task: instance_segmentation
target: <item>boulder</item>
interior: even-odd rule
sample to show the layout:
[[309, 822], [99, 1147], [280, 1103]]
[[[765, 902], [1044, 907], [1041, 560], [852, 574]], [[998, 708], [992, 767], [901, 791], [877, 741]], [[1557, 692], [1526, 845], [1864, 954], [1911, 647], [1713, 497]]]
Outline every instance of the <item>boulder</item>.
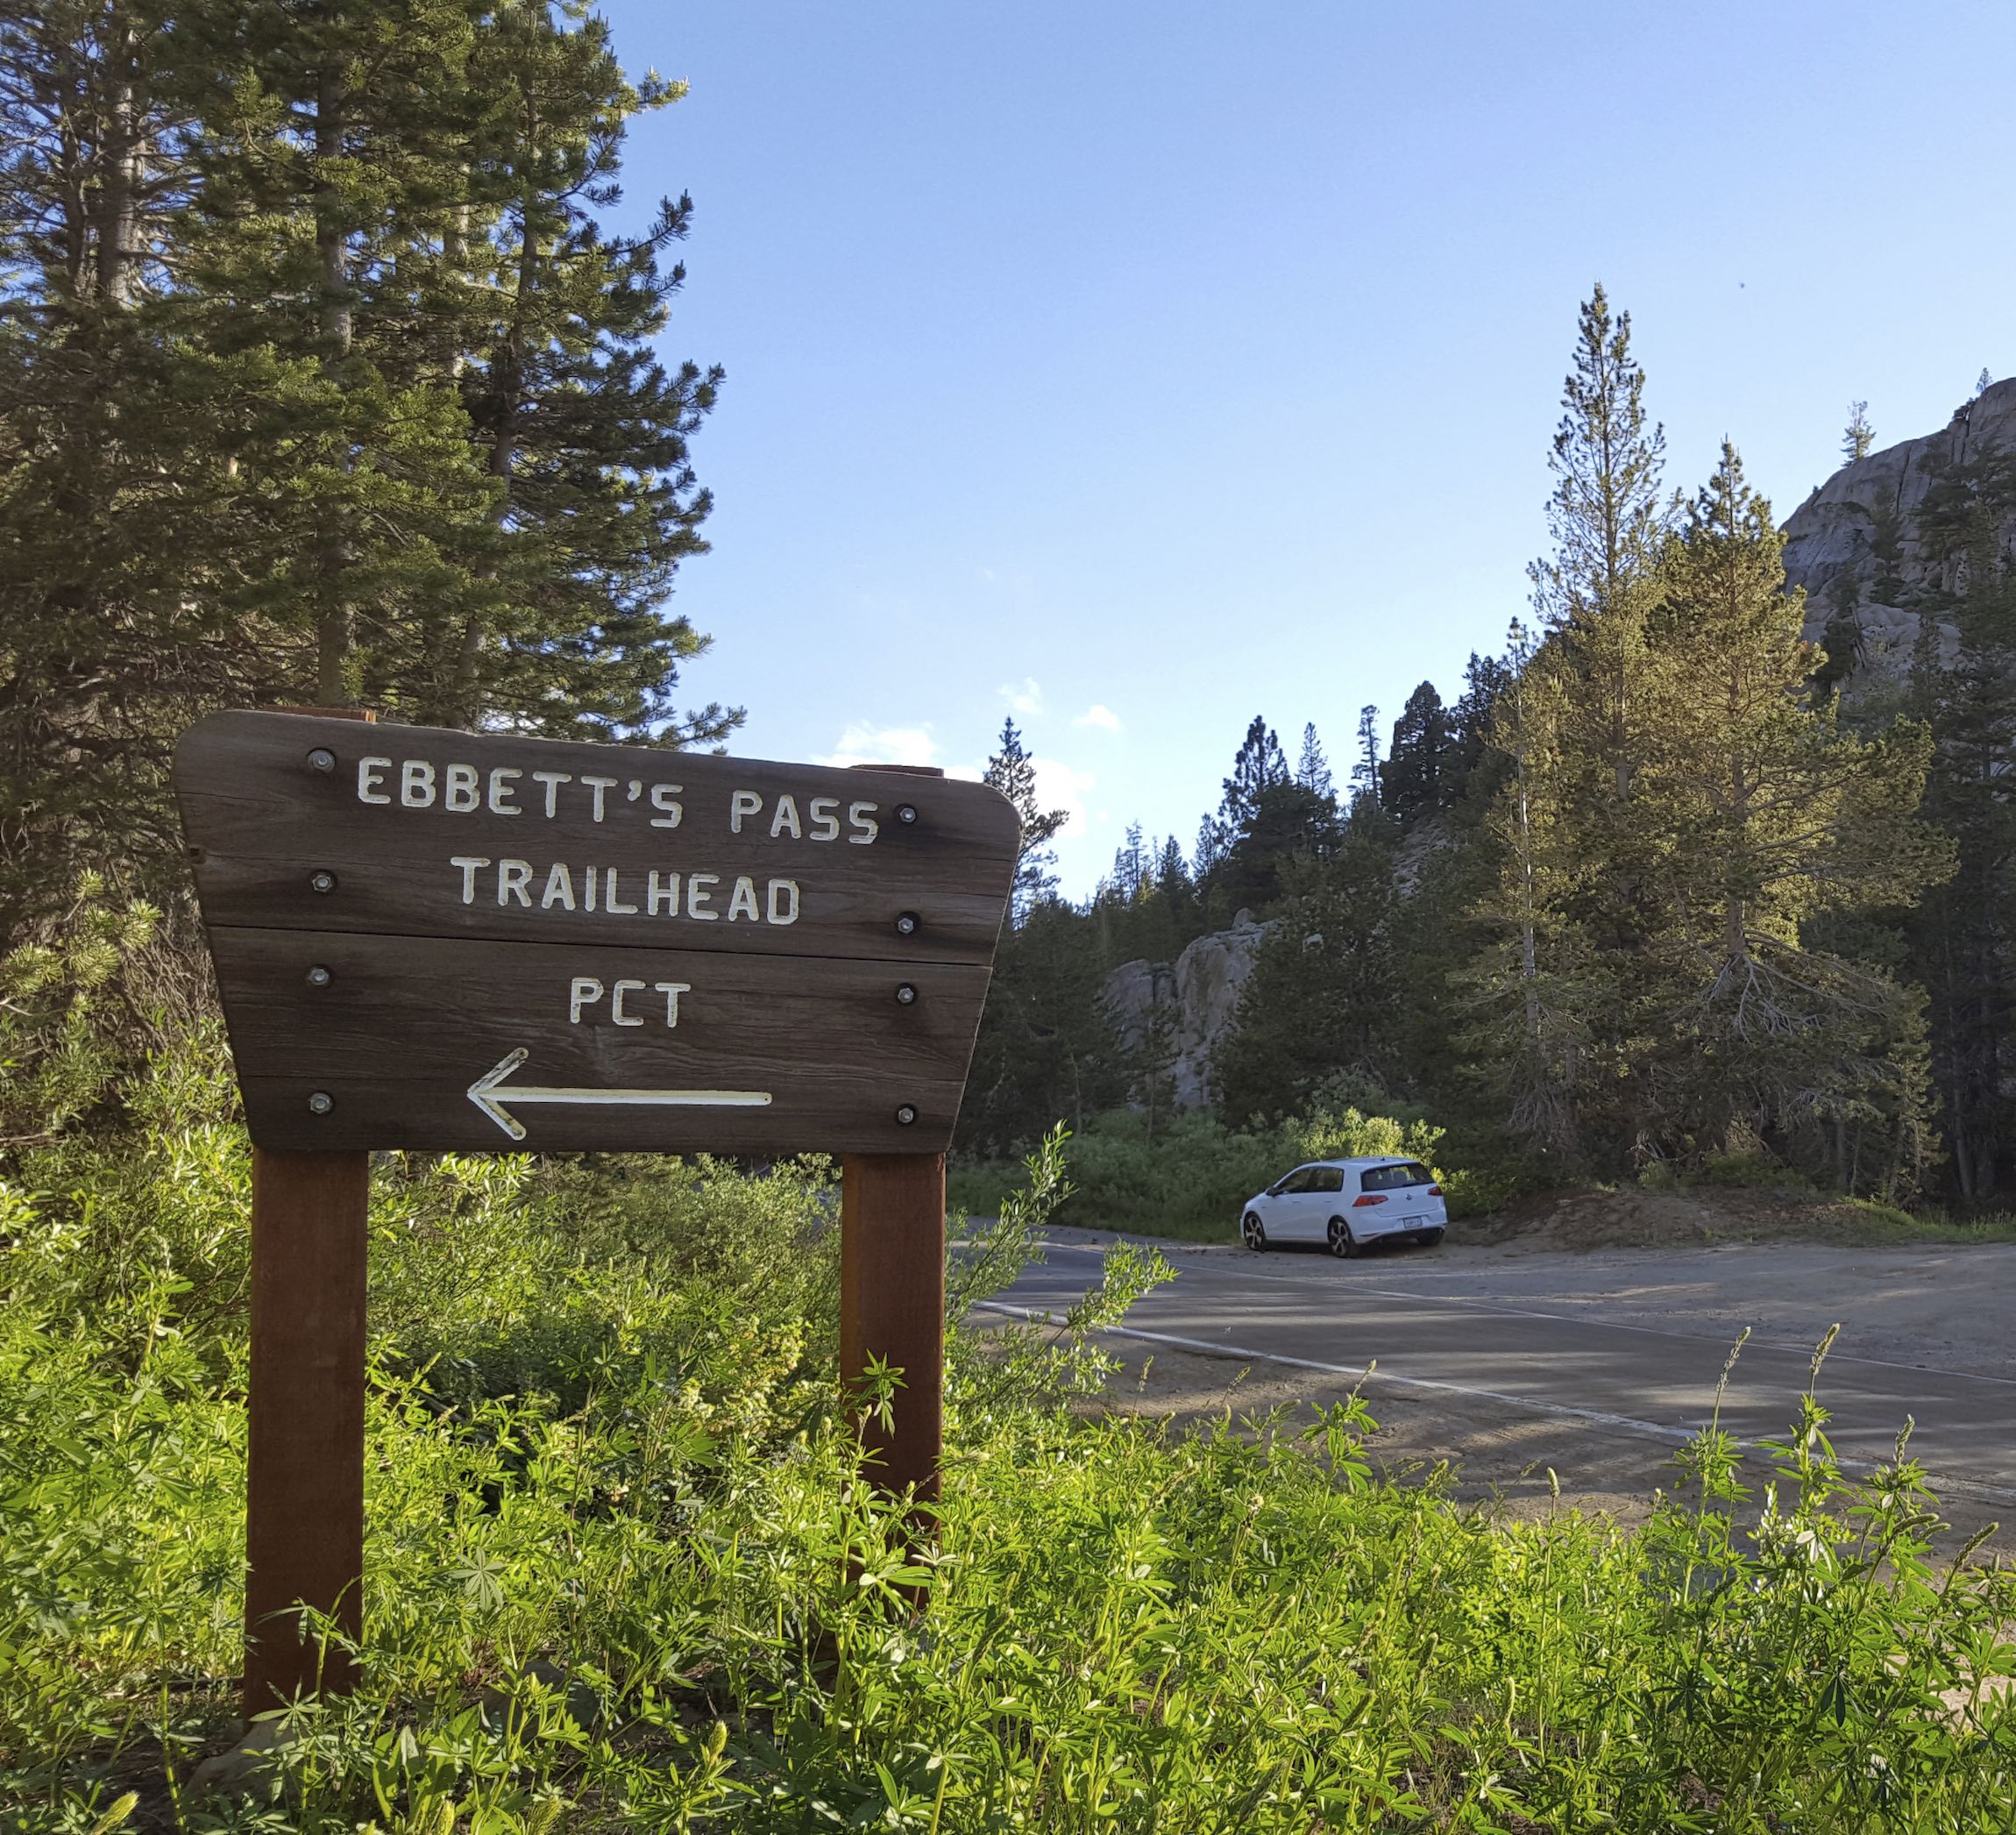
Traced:
[[1133, 960], [1117, 967], [1106, 979], [1104, 991], [1116, 1029], [1129, 1049], [1142, 1049], [1159, 1013], [1164, 1019], [1163, 1048], [1172, 1053], [1169, 1069], [1177, 1108], [1206, 1106], [1211, 1099], [1210, 1065], [1218, 1041], [1229, 1030], [1260, 942], [1273, 927], [1240, 910], [1232, 929], [1196, 938], [1170, 964]]

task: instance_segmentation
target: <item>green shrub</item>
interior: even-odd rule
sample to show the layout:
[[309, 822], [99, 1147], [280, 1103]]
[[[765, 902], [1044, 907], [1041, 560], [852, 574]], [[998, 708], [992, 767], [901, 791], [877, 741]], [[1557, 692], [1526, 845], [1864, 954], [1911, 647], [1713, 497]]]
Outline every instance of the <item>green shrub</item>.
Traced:
[[1812, 1191], [1814, 1188], [1810, 1177], [1760, 1149], [1707, 1156], [1699, 1168], [1683, 1175], [1685, 1182], [1716, 1186]]
[[[868, 1483], [855, 1419], [836, 1405], [830, 1193], [817, 1162], [752, 1176], [707, 1162], [386, 1159], [375, 1177], [366, 1595], [357, 1693], [297, 1706], [243, 1801], [202, 1797], [195, 1766], [232, 1738], [242, 1611], [244, 1144], [198, 1043], [161, 1052], [124, 1097], [132, 1127], [45, 1141], [0, 1189], [0, 1832], [108, 1835], [114, 1827], [377, 1835], [579, 1830], [892, 1831], [1730, 1830], [1973, 1831], [2016, 1819], [2015, 1577], [1948, 1546], [1906, 1442], [1883, 1469], [1851, 1480], [1832, 1460], [1823, 1406], [1809, 1394], [1755, 1498], [1719, 1421], [1698, 1434], [1642, 1533], [1564, 1511], [1519, 1524], [1374, 1475], [1363, 1401], [1182, 1432], [1079, 1408], [1108, 1365], [1090, 1335], [1168, 1270], [1128, 1250], [1063, 1327], [958, 1326], [950, 1342], [945, 1497], [919, 1542], [909, 1511]], [[955, 1311], [1011, 1282], [1068, 1181], [1054, 1144], [952, 1267]], [[1173, 1162], [1251, 1189], [1253, 1160], [1299, 1144], [1200, 1127]], [[1146, 1127], [1085, 1156], [1104, 1180], [1148, 1176]]]
[[[1070, 1226], [1211, 1241], [1234, 1241], [1241, 1205], [1303, 1159], [1384, 1155], [1409, 1155], [1435, 1164], [1445, 1131], [1417, 1116], [1402, 1118], [1368, 1113], [1349, 1106], [1320, 1107], [1306, 1120], [1247, 1130], [1230, 1129], [1207, 1111], [1184, 1111], [1151, 1128], [1141, 1113], [1122, 1109], [1104, 1113], [1063, 1146], [1071, 1193], [1057, 1211], [1057, 1220]], [[1437, 1169], [1452, 1218], [1475, 1217], [1500, 1208], [1523, 1187], [1521, 1172], [1508, 1164], [1478, 1170]], [[955, 1163], [949, 1187], [954, 1204], [975, 1216], [991, 1216], [1024, 1175], [1012, 1162]]]
[[[1307, 1155], [1290, 1129], [1249, 1132], [1230, 1129], [1207, 1112], [1189, 1111], [1163, 1120], [1152, 1129], [1139, 1113], [1119, 1109], [1101, 1115], [1083, 1133], [1068, 1138], [1063, 1148], [1071, 1193], [1057, 1212], [1058, 1221], [1077, 1227], [1228, 1241], [1236, 1240], [1240, 1205]], [[999, 1162], [954, 1167], [949, 1190], [956, 1206], [976, 1215], [990, 1215], [1023, 1177], [1019, 1166]]]
[[1355, 1106], [1333, 1111], [1319, 1106], [1299, 1128], [1299, 1151], [1303, 1157], [1317, 1159], [1408, 1156], [1433, 1163], [1437, 1145], [1446, 1132], [1423, 1120], [1403, 1121], [1390, 1116], [1362, 1113]]

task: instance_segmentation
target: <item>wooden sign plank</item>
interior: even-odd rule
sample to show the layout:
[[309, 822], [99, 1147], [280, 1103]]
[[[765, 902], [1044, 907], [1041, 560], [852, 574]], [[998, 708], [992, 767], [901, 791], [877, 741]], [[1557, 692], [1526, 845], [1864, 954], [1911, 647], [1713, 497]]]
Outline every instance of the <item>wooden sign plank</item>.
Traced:
[[949, 1142], [1013, 875], [1020, 831], [1012, 807], [991, 787], [957, 780], [274, 714], [228, 713], [199, 722], [177, 747], [174, 779], [253, 1141], [264, 1149], [569, 1150], [941, 1153]]
[[991, 787], [972, 782], [658, 750], [244, 712], [213, 715], [190, 729], [177, 748], [174, 779], [207, 925], [662, 947], [748, 953], [990, 964], [1013, 874], [1019, 830], [1012, 807]]
[[942, 1152], [949, 1139], [990, 972], [981, 967], [495, 942], [223, 928], [211, 935], [248, 1120], [262, 1146], [290, 1149], [362, 1146], [464, 1151], [650, 1150]]

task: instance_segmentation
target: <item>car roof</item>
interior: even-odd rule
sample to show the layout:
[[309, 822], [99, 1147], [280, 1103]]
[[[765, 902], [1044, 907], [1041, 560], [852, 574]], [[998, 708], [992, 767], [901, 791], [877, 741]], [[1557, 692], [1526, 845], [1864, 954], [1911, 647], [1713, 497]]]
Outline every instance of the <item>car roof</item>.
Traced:
[[1306, 1165], [1319, 1165], [1348, 1169], [1369, 1167], [1389, 1164], [1406, 1164], [1423, 1163], [1416, 1156], [1405, 1155], [1359, 1156], [1346, 1159], [1330, 1159], [1300, 1163]]

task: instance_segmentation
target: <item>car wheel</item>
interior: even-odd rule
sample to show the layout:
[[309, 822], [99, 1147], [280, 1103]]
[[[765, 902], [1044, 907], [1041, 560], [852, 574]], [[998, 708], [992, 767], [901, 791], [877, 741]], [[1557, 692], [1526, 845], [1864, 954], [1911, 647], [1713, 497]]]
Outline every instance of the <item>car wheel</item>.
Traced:
[[1255, 1251], [1264, 1251], [1268, 1246], [1263, 1222], [1256, 1213], [1248, 1212], [1242, 1220], [1242, 1236], [1246, 1248]]
[[1425, 1247], [1430, 1248], [1438, 1248], [1444, 1241], [1445, 1232], [1438, 1229], [1427, 1233], [1421, 1240]]
[[1347, 1220], [1340, 1217], [1334, 1217], [1329, 1221], [1327, 1235], [1330, 1250], [1335, 1255], [1346, 1258], [1359, 1255], [1361, 1247], [1352, 1234]]

